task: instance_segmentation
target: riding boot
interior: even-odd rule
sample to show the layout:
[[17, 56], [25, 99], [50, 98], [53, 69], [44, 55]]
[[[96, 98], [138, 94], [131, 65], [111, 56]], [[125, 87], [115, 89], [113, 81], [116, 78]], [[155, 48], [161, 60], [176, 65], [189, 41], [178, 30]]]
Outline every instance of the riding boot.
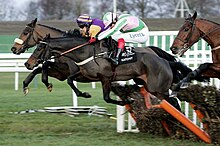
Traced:
[[122, 49], [118, 48], [116, 56], [113, 58], [111, 58], [112, 61], [114, 65], [118, 65], [119, 61], [119, 56], [122, 51]]
[[122, 38], [119, 38], [118, 41], [118, 46], [117, 53], [115, 57], [116, 58], [112, 58], [112, 61], [114, 65], [118, 65], [119, 63], [119, 57], [120, 53], [124, 50], [125, 42], [126, 41]]

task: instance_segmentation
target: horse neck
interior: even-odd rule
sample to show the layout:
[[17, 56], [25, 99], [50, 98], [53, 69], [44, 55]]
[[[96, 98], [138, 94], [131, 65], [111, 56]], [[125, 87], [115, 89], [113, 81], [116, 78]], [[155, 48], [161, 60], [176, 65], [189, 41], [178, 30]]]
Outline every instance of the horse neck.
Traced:
[[218, 46], [220, 46], [219, 35], [220, 37], [220, 25], [217, 24], [213, 22], [202, 19], [197, 19], [196, 22], [196, 26], [199, 30], [201, 33], [201, 38], [205, 40], [212, 48], [214, 48]]
[[[67, 38], [61, 39], [57, 38], [56, 40], [56, 38], [51, 40], [50, 41], [48, 44], [50, 48], [55, 54], [58, 53], [62, 53], [80, 45], [85, 43], [86, 41], [82, 39], [78, 40], [77, 38]], [[63, 56], [69, 57], [70, 58], [77, 62], [79, 62], [84, 60], [92, 56], [93, 56], [94, 52], [93, 45], [88, 45], [90, 46], [84, 46], [75, 50], [72, 51], [64, 54]], [[95, 47], [99, 50], [96, 51], [100, 52], [101, 49], [99, 47]]]
[[33, 34], [35, 38], [38, 38], [35, 40], [43, 40], [44, 36], [45, 38], [47, 34], [50, 34], [51, 37], [59, 37], [63, 36], [64, 32], [48, 27], [41, 25], [37, 24], [34, 29], [34, 30]]

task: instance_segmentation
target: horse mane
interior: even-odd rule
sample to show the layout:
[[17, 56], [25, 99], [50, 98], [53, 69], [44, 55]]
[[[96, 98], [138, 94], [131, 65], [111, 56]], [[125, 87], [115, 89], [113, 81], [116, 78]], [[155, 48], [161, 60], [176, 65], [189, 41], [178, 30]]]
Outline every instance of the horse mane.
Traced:
[[213, 23], [217, 25], [220, 25], [220, 24], [213, 21], [202, 18], [199, 19], [202, 20], [207, 21]]
[[177, 61], [175, 57], [172, 55], [171, 55], [163, 50], [157, 47], [153, 46], [149, 46], [149, 48], [150, 48], [160, 57], [165, 59], [169, 61], [176, 62]]
[[48, 28], [58, 31], [62, 33], [65, 33], [65, 31], [63, 31], [57, 28], [46, 25], [40, 24], [36, 24], [47, 28]]

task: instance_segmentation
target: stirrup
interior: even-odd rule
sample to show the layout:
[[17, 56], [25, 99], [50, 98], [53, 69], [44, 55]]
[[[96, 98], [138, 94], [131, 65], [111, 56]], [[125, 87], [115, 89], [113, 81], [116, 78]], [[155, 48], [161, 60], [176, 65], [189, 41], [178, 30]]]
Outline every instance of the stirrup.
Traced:
[[114, 58], [116, 59], [110, 58], [112, 62], [114, 65], [118, 65], [119, 63], [118, 59]]

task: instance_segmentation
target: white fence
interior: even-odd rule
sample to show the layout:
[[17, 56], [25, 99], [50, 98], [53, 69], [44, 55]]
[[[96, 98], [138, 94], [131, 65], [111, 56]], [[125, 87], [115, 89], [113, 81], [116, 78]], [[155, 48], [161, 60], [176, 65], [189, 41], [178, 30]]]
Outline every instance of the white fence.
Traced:
[[[0, 72], [14, 72], [15, 74], [15, 90], [18, 90], [19, 76], [19, 72], [31, 72], [28, 70], [24, 67], [24, 63], [26, 60], [30, 55], [30, 53], [27, 53], [19, 55], [14, 55], [11, 53], [3, 53], [1, 54], [0, 55]], [[179, 59], [187, 65], [192, 69], [193, 69], [197, 68], [199, 64], [206, 62], [210, 62], [212, 61], [210, 48], [208, 47], [206, 42], [202, 40], [201, 40], [193, 46], [192, 49], [186, 52], [184, 57], [180, 58]], [[154, 32], [150, 32], [150, 38], [148, 42], [147, 41], [147, 45], [151, 45], [159, 47], [164, 50], [171, 54], [172, 54], [169, 48], [172, 44], [175, 37], [177, 33], [177, 31], [152, 31]], [[125, 119], [127, 119], [126, 115], [121, 115], [125, 112], [124, 107], [117, 106], [117, 131], [119, 132], [130, 131], [134, 131], [133, 128], [135, 124], [130, 115], [128, 115], [128, 120]], [[215, 85], [218, 89], [220, 84], [218, 79], [213, 79], [211, 80], [211, 84]], [[188, 116], [189, 114], [189, 108], [188, 103], [185, 103], [185, 115]], [[73, 93], [73, 104], [74, 106], [78, 106], [77, 102], [77, 98]], [[196, 113], [193, 113], [193, 115], [192, 119], [194, 123], [197, 123]], [[125, 121], [128, 121], [128, 125], [125, 124]], [[92, 85], [94, 88], [94, 83]], [[135, 130], [136, 132], [136, 127]]]
[[[208, 45], [204, 40], [200, 40], [198, 43], [194, 44], [192, 48], [186, 52], [184, 56], [178, 59], [180, 60], [192, 69], [196, 69], [200, 64], [207, 62], [212, 62], [211, 53], [210, 49]], [[176, 31], [153, 31], [155, 32], [150, 32], [150, 39], [147, 44], [147, 45], [151, 45], [159, 47], [164, 50], [170, 54], [172, 54], [172, 53], [169, 49], [169, 48], [172, 44], [174, 39], [178, 32]], [[117, 106], [117, 132], [121, 133], [124, 132], [136, 132], [138, 131], [135, 125], [135, 123], [130, 114], [124, 114], [126, 110], [125, 111], [125, 107], [119, 106]], [[193, 111], [191, 114], [189, 109], [191, 108], [187, 102], [183, 102], [185, 108], [183, 109], [185, 113], [186, 117], [190, 118], [192, 120], [194, 124], [198, 124], [198, 122], [202, 128], [202, 125], [197, 119], [196, 113]], [[218, 79], [211, 79], [210, 85], [215, 85], [219, 90], [220, 84], [220, 83]], [[192, 115], [192, 117], [189, 117], [189, 115]], [[196, 81], [193, 82], [196, 83]]]
[[17, 55], [10, 53], [4, 53], [0, 54], [0, 72], [14, 72], [15, 74], [15, 90], [18, 90], [19, 86], [18, 88], [19, 82], [19, 72], [30, 72], [30, 70], [26, 70], [28, 69], [24, 66], [24, 64], [27, 60], [31, 54], [30, 53], [20, 54], [22, 55]]

